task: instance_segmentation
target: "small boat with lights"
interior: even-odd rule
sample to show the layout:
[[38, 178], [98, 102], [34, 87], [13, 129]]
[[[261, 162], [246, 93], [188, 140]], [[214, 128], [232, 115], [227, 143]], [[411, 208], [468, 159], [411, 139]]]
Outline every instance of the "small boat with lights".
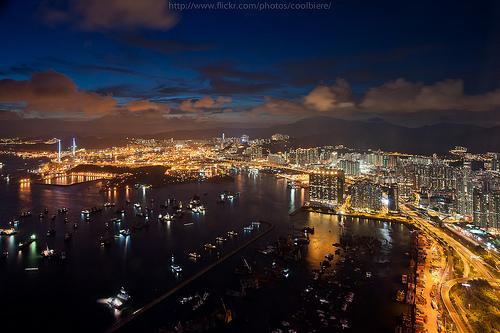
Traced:
[[180, 274], [182, 272], [182, 268], [179, 265], [173, 264], [172, 263], [171, 268], [172, 272], [176, 274]]
[[190, 252], [192, 253], [188, 253], [190, 254], [188, 255], [190, 259], [197, 260], [201, 258], [201, 255], [195, 252]]
[[29, 245], [36, 241], [36, 235], [32, 234], [27, 240], [19, 242], [18, 246], [18, 250], [20, 251], [24, 250], [29, 247]]
[[216, 237], [216, 242], [220, 244], [225, 242], [227, 239], [223, 237]]
[[131, 297], [126, 291], [124, 287], [121, 287], [120, 291], [119, 292], [116, 296], [105, 299], [105, 303], [111, 307], [112, 308], [117, 310], [121, 310], [131, 298]]
[[131, 232], [130, 229], [121, 229], [119, 232], [122, 236], [126, 237], [130, 236]]
[[47, 245], [46, 249], [41, 252], [41, 256], [45, 258], [49, 258], [55, 255], [55, 251], [53, 249], [49, 249], [48, 245]]
[[210, 243], [208, 243], [204, 245], [204, 248], [207, 250], [212, 250], [216, 249], [216, 246]]

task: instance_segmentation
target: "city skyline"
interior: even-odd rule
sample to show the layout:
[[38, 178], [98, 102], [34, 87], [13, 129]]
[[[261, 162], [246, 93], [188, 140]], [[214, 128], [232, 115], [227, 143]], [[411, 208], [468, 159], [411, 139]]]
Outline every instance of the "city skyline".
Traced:
[[3, 332], [33, 332], [179, 333], [183, 332], [252, 333], [344, 332], [449, 333], [499, 332], [500, 275], [500, 1], [403, 1], [317, 0], [0, 0], [0, 148], [0, 308]]

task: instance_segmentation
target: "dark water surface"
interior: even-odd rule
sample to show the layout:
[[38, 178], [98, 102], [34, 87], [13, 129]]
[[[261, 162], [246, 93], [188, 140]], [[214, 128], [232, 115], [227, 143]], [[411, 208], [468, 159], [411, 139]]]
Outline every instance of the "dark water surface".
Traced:
[[[304, 225], [314, 225], [317, 230], [306, 253], [306, 263], [315, 268], [325, 254], [331, 252], [331, 244], [337, 241], [342, 231], [335, 216], [301, 213], [290, 217], [289, 213], [301, 205], [305, 199], [305, 190], [289, 190], [284, 181], [269, 175], [256, 175], [238, 174], [233, 182], [184, 184], [155, 189], [123, 189], [101, 193], [99, 183], [87, 183], [73, 186], [25, 185], [0, 181], [0, 228], [6, 228], [10, 220], [26, 210], [33, 212], [32, 217], [20, 219], [18, 235], [0, 238], [0, 250], [9, 252], [7, 259], [0, 263], [0, 317], [3, 331], [27, 331], [31, 329], [79, 332], [100, 332], [111, 326], [117, 319], [109, 307], [96, 301], [114, 295], [123, 285], [133, 297], [132, 308], [139, 308], [213, 260], [215, 256], [206, 254], [202, 247], [207, 242], [214, 243], [217, 236], [225, 235], [228, 230], [236, 230], [241, 236], [225, 245], [224, 251], [234, 248], [245, 239], [242, 228], [255, 219], [269, 221], [277, 227], [270, 238], [286, 234], [292, 229]], [[402, 272], [406, 270], [408, 260], [404, 253], [408, 251], [409, 243], [408, 230], [400, 225], [372, 221], [354, 220], [346, 227], [349, 233], [369, 235], [388, 242], [377, 258], [371, 258], [373, 275], [372, 285], [360, 290], [359, 301], [355, 303], [354, 316], [363, 323], [375, 318], [383, 329], [393, 327], [395, 315], [399, 314], [401, 307], [394, 303], [394, 294]], [[100, 247], [99, 238], [107, 233], [104, 224], [116, 215], [114, 210], [123, 208], [127, 211], [121, 226], [111, 226], [111, 231], [116, 234], [119, 228], [129, 227], [142, 219], [135, 216], [133, 202], [153, 208], [155, 217], [161, 211], [159, 205], [172, 196], [186, 203], [194, 194], [198, 194], [207, 207], [206, 215], [185, 214], [184, 218], [167, 224], [150, 217], [148, 228], [134, 231], [130, 237], [116, 239], [108, 248]], [[91, 222], [84, 222], [80, 210], [101, 205], [106, 202], [116, 202], [116, 206], [91, 216]], [[41, 258], [40, 253], [46, 246], [67, 253], [67, 260], [63, 262]], [[217, 204], [217, 195], [224, 190], [242, 193], [233, 203]], [[38, 235], [38, 241], [22, 252], [17, 251], [17, 242], [28, 238], [32, 234]], [[230, 273], [219, 267], [206, 279], [222, 283]], [[180, 277], [175, 277], [170, 268], [172, 255], [185, 270]], [[187, 254], [193, 250], [206, 256], [198, 264], [187, 260]], [[67, 215], [58, 215], [53, 222], [50, 217], [61, 207], [69, 208]], [[49, 210], [48, 216], [41, 220], [37, 216], [46, 206]], [[71, 242], [64, 242], [64, 232], [74, 232]], [[56, 230], [55, 237], [46, 237], [49, 227]], [[70, 223], [64, 224], [64, 216], [68, 217]], [[78, 229], [73, 231], [73, 223], [78, 223]], [[364, 323], [356, 331], [363, 332]], [[30, 272], [25, 268], [39, 268]], [[130, 199], [130, 206], [124, 203]]]

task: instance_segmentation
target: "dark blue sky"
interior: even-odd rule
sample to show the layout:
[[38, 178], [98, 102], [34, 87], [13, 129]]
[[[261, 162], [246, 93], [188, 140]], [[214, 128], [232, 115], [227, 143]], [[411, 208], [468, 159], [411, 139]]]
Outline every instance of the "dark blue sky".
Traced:
[[[375, 104], [362, 104], [369, 90], [399, 79], [418, 86], [419, 91], [445, 80], [462, 80], [464, 97], [495, 92], [500, 86], [500, 22], [500, 3], [496, 1], [363, 1], [349, 0], [333, 1], [330, 10], [219, 11], [193, 10], [177, 13], [176, 23], [160, 27], [135, 20], [114, 24], [112, 17], [108, 26], [98, 26], [88, 23], [92, 15], [100, 15], [100, 9], [86, 10], [77, 5], [90, 6], [96, 1], [3, 1], [0, 16], [0, 28], [2, 32], [0, 59], [0, 79], [30, 82], [33, 73], [52, 70], [72, 80], [79, 91], [113, 96], [120, 107], [131, 101], [148, 101], [169, 106], [169, 114], [183, 114], [189, 107], [181, 107], [182, 100], [194, 103], [201, 98], [222, 96], [232, 101], [199, 107], [210, 114], [232, 110], [231, 119], [243, 118], [254, 108], [267, 108], [259, 114], [286, 114], [275, 109], [314, 108], [320, 111], [328, 110], [330, 94], [325, 90], [319, 97], [328, 105], [321, 108], [314, 98], [308, 100], [306, 96], [318, 86], [332, 87], [334, 105], [345, 97], [338, 95], [336, 79], [344, 79], [349, 85], [349, 104], [359, 111], [365, 105], [383, 108], [385, 104], [378, 99]], [[13, 103], [17, 112], [22, 112], [32, 95], [13, 98], [0, 94], [5, 110]], [[425, 110], [462, 108], [466, 111], [486, 108], [474, 105], [468, 99], [451, 106], [422, 105]], [[271, 110], [264, 105], [271, 100], [286, 103]], [[404, 95], [408, 92], [398, 86], [396, 94]], [[45, 111], [40, 109], [33, 114], [43, 117]], [[148, 0], [143, 3], [159, 4], [160, 0]], [[65, 116], [62, 110], [57, 116]]]

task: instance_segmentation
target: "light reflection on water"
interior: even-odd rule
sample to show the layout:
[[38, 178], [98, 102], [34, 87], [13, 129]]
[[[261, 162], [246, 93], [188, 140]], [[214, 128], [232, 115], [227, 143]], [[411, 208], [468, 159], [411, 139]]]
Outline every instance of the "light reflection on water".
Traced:
[[[134, 295], [134, 301], [142, 304], [160, 291], [166, 289], [178, 282], [170, 270], [169, 259], [173, 252], [187, 273], [196, 271], [200, 267], [185, 258], [187, 253], [194, 251], [203, 253], [202, 245], [231, 230], [236, 230], [242, 238], [242, 229], [250, 220], [259, 219], [270, 221], [276, 225], [276, 235], [287, 235], [292, 229], [307, 225], [315, 227], [316, 231], [307, 250], [303, 254], [311, 265], [317, 266], [325, 254], [333, 252], [332, 243], [339, 242], [344, 229], [339, 223], [337, 216], [308, 213], [289, 217], [289, 213], [302, 205], [307, 195], [304, 189], [289, 191], [286, 182], [267, 175], [237, 175], [234, 183], [204, 183], [173, 185], [158, 189], [116, 189], [99, 193], [101, 183], [91, 183], [69, 187], [33, 185], [28, 189], [0, 187], [0, 200], [8, 204], [0, 206], [0, 224], [6, 221], [5, 217], [17, 216], [20, 210], [31, 210], [34, 216], [21, 222], [21, 229], [16, 238], [24, 239], [34, 232], [40, 239], [21, 255], [17, 257], [15, 236], [0, 239], [0, 248], [9, 250], [9, 262], [7, 268], [0, 266], [0, 285], [12, 284], [16, 291], [7, 291], [1, 296], [8, 302], [20, 298], [26, 300], [25, 311], [41, 318], [50, 314], [39, 309], [44, 307], [91, 331], [95, 328], [110, 324], [109, 311], [96, 304], [96, 299], [110, 296], [123, 285]], [[99, 238], [105, 234], [104, 223], [115, 217], [115, 210], [123, 208], [127, 211], [120, 225], [110, 225], [110, 229], [115, 233], [132, 225], [137, 219], [132, 203], [142, 202], [143, 207], [155, 199], [155, 209], [168, 198], [174, 196], [184, 202], [197, 193], [207, 204], [207, 214], [198, 216], [188, 215], [185, 221], [161, 223], [156, 221], [157, 209], [151, 220], [150, 227], [133, 233], [131, 237], [115, 239], [112, 246], [104, 248], [99, 245]], [[373, 221], [356, 221], [345, 228], [374, 234], [378, 232], [385, 238], [392, 237], [388, 230], [375, 230]], [[64, 264], [40, 258], [40, 253], [47, 244], [52, 249], [67, 251], [68, 258]], [[90, 222], [84, 222], [80, 213], [82, 209], [99, 206], [108, 201], [117, 203], [115, 207], [92, 216]], [[233, 193], [240, 192], [241, 196], [232, 203], [220, 204], [216, 202], [217, 195], [225, 189]], [[68, 224], [62, 222], [63, 216], [57, 216], [56, 221], [51, 221], [52, 214], [60, 207], [69, 207]], [[19, 268], [40, 266], [40, 271], [29, 275], [23, 270], [19, 274]], [[46, 238], [45, 234], [51, 226], [57, 230], [55, 238]], [[73, 239], [68, 243], [64, 243], [63, 236], [66, 231], [73, 232]], [[50, 213], [41, 220], [38, 219], [38, 213], [48, 206]], [[73, 222], [79, 222], [78, 230], [73, 230]], [[49, 300], [42, 297], [43, 293], [50, 293]], [[188, 227], [184, 226], [184, 222], [196, 222]], [[0, 304], [0, 311], [9, 310]], [[96, 318], [92, 323], [84, 318]], [[130, 205], [125, 205], [125, 200], [131, 201]], [[143, 283], [146, 276], [149, 283]]]

